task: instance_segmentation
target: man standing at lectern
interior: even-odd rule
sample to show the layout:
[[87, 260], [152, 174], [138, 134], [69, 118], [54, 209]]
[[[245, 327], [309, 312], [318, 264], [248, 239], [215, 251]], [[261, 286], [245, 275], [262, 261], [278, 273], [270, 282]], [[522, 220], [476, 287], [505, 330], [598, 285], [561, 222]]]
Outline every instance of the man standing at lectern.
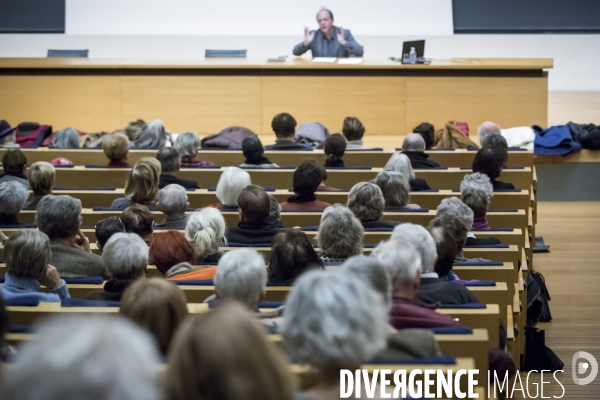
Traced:
[[311, 50], [313, 57], [348, 57], [350, 56], [363, 57], [363, 47], [358, 44], [354, 39], [350, 31], [343, 28], [334, 26], [334, 20], [332, 12], [326, 8], [322, 8], [317, 15], [317, 19], [320, 29], [316, 31], [310, 31], [305, 26], [304, 41], [295, 46], [293, 50], [294, 55], [299, 56], [305, 53], [306, 51]]

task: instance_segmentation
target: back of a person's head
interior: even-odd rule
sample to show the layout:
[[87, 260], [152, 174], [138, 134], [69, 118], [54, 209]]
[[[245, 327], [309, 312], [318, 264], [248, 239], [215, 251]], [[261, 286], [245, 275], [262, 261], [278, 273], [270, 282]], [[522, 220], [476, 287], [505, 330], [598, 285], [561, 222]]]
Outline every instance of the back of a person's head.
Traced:
[[42, 193], [47, 194], [51, 192], [55, 182], [55, 169], [53, 165], [47, 162], [39, 161], [31, 165], [27, 172], [27, 176], [31, 190], [35, 193]]
[[103, 137], [102, 142], [102, 148], [104, 153], [106, 157], [110, 160], [120, 161], [126, 159], [128, 154], [130, 145], [128, 137], [125, 134], [116, 132], [118, 133], [112, 133]]
[[477, 151], [472, 163], [472, 168], [473, 172], [480, 172], [486, 174], [493, 181], [499, 178], [502, 170], [505, 166], [508, 159], [508, 153], [506, 149], [497, 146], [495, 147], [485, 147]]
[[461, 198], [462, 202], [470, 208], [473, 212], [475, 218], [479, 218], [484, 217], [487, 213], [489, 206], [489, 199], [485, 192], [481, 190], [469, 187], [464, 189], [461, 194]]
[[429, 226], [428, 229], [436, 244], [436, 249], [438, 258], [435, 267], [435, 272], [441, 277], [447, 276], [452, 270], [455, 259], [458, 253], [458, 249], [455, 241], [451, 234], [444, 228], [440, 226]]
[[316, 253], [310, 241], [305, 233], [296, 229], [290, 229], [285, 232], [279, 233], [274, 237], [271, 252], [271, 258], [269, 263], [268, 272], [269, 281], [284, 284], [291, 284], [296, 278], [309, 269], [318, 268], [323, 269], [323, 263]]
[[189, 204], [188, 199], [187, 190], [183, 187], [177, 184], [170, 184], [158, 191], [158, 207], [164, 214], [176, 214], [185, 212]]
[[451, 198], [446, 198], [441, 202], [436, 211], [436, 217], [445, 216], [451, 216], [458, 219], [466, 228], [467, 230], [471, 230], [473, 223], [474, 212], [464, 203], [460, 199], [456, 197], [449, 197]]
[[157, 366], [160, 361], [158, 352], [151, 336], [124, 318], [112, 315], [93, 315], [64, 315], [45, 320], [36, 330], [37, 338], [23, 344], [16, 357], [3, 388], [7, 399], [18, 400], [78, 400], [83, 399], [106, 400], [158, 400], [162, 398], [160, 394], [160, 373]]
[[19, 182], [12, 180], [6, 180], [0, 183], [0, 215], [4, 214], [7, 215], [17, 215], [22, 210], [26, 203], [29, 195], [28, 190]]
[[142, 129], [135, 139], [134, 142], [135, 147], [141, 149], [159, 149], [164, 147], [166, 143], [166, 134], [164, 126], [160, 119], [156, 119], [147, 123]]
[[433, 125], [427, 122], [424, 122], [419, 125], [413, 129], [413, 133], [416, 133], [422, 136], [425, 142], [426, 149], [431, 149], [434, 145], [434, 139], [435, 129]]
[[134, 233], [142, 237], [152, 234], [154, 230], [154, 218], [148, 207], [140, 204], [133, 204], [125, 209], [121, 214], [120, 218], [125, 227], [126, 231], [130, 233]]
[[238, 199], [242, 190], [247, 186], [251, 184], [251, 179], [249, 173], [237, 167], [227, 167], [220, 177], [216, 189], [216, 196], [224, 206], [233, 207], [238, 205]]
[[471, 188], [478, 189], [484, 191], [490, 200], [493, 196], [493, 186], [491, 182], [489, 177], [485, 174], [478, 172], [474, 172], [474, 173], [466, 175], [461, 182], [460, 187], [461, 192], [467, 188]]
[[331, 163], [335, 162], [342, 159], [344, 155], [346, 148], [347, 143], [345, 139], [342, 135], [338, 134], [332, 134], [327, 137], [324, 143], [324, 152], [327, 157], [327, 161]]
[[159, 162], [163, 173], [171, 173], [177, 171], [179, 167], [180, 163], [180, 153], [177, 148], [173, 147], [164, 147], [157, 152], [156, 158]]
[[295, 169], [293, 176], [293, 189], [296, 194], [307, 195], [314, 194], [320, 184], [324, 179], [323, 175], [324, 167], [315, 160], [313, 159], [308, 159]]
[[56, 148], [62, 149], [79, 148], [79, 134], [75, 129], [71, 128], [66, 128], [55, 132], [51, 145]]
[[425, 150], [426, 146], [425, 141], [421, 135], [414, 133], [406, 135], [403, 142], [402, 151], [407, 152], [407, 151], [422, 152]]
[[345, 273], [353, 275], [363, 282], [369, 284], [375, 291], [381, 295], [387, 305], [391, 299], [391, 282], [390, 277], [385, 267], [377, 260], [373, 257], [353, 256], [345, 261], [341, 266], [341, 270]]
[[116, 216], [111, 217], [107, 218], [100, 221], [95, 225], [95, 232], [98, 244], [100, 248], [103, 248], [112, 235], [120, 232], [125, 234], [126, 230], [125, 226], [120, 218]]
[[160, 272], [164, 275], [175, 265], [184, 262], [194, 264], [194, 249], [182, 233], [178, 231], [168, 231], [157, 234], [154, 238], [149, 249], [150, 261], [155, 265]]
[[200, 258], [217, 253], [220, 247], [223, 242], [226, 229], [226, 223], [220, 211], [215, 208], [208, 207], [200, 210], [196, 211], [189, 216], [186, 224], [185, 233], [185, 237], [192, 245], [196, 253], [196, 256]]
[[281, 212], [280, 205], [276, 198], [273, 196], [269, 196], [270, 205], [270, 209], [269, 216], [267, 220], [268, 223], [275, 225], [277, 225], [281, 218]]
[[495, 123], [490, 121], [487, 121], [478, 127], [478, 135], [481, 146], [483, 146], [486, 141], [488, 137], [495, 135], [501, 135], [501, 131], [500, 126]]
[[343, 124], [342, 132], [345, 138], [349, 141], [363, 140], [362, 139], [365, 133], [365, 128], [362, 122], [358, 118], [354, 117], [345, 117]]
[[294, 136], [297, 123], [293, 116], [287, 113], [280, 113], [275, 116], [272, 121], [271, 126], [273, 130], [278, 138], [289, 138]]
[[347, 206], [361, 222], [378, 221], [382, 216], [386, 205], [382, 190], [376, 184], [369, 182], [360, 182], [352, 187], [348, 195], [348, 201]]
[[2, 167], [6, 173], [20, 173], [24, 172], [24, 169], [27, 164], [27, 159], [23, 151], [19, 149], [7, 149], [4, 153], [2, 160]]
[[129, 177], [125, 184], [124, 197], [135, 203], [144, 203], [156, 201], [159, 188], [159, 182], [161, 171], [160, 163], [155, 158], [145, 157], [139, 160], [133, 167], [129, 173]]
[[[380, 263], [386, 270], [390, 279], [390, 284], [393, 290], [401, 289], [413, 286], [419, 280], [423, 262], [420, 254], [417, 248], [411, 243], [401, 238], [393, 238], [378, 245], [371, 254], [370, 257]], [[435, 245], [432, 240], [431, 244], [434, 258], [435, 260]]]
[[156, 339], [161, 355], [166, 356], [173, 337], [177, 329], [188, 314], [186, 299], [183, 291], [175, 284], [159, 277], [149, 279], [139, 279], [126, 289], [120, 302], [120, 313], [134, 322], [151, 334]]
[[241, 216], [243, 221], [253, 223], [264, 223], [268, 219], [270, 212], [270, 202], [269, 197], [264, 188], [256, 185], [248, 185], [242, 190], [238, 199], [238, 206], [242, 214]]
[[242, 151], [244, 156], [246, 160], [251, 162], [255, 160], [258, 160], [263, 157], [264, 153], [264, 148], [260, 140], [257, 136], [251, 136], [246, 138], [242, 142]]
[[317, 237], [318, 244], [323, 254], [328, 257], [339, 258], [347, 258], [354, 255], [362, 254], [363, 241], [364, 237], [364, 229], [361, 223], [352, 212], [350, 209], [340, 204], [335, 204], [328, 207], [323, 211], [320, 222]]
[[119, 280], [134, 280], [144, 276], [146, 272], [149, 252], [146, 244], [138, 235], [129, 233], [115, 233], [108, 241], [103, 249], [102, 256], [102, 260], [108, 273], [109, 273], [112, 279]]
[[33, 230], [21, 230], [10, 236], [4, 245], [4, 252], [3, 256], [5, 261], [8, 274], [17, 277], [37, 280], [40, 279], [47, 266], [50, 262], [52, 255], [48, 237], [44, 233]]
[[406, 177], [399, 172], [383, 170], [385, 171], [380, 172], [372, 182], [380, 188], [385, 202], [385, 207], [404, 207], [410, 202], [410, 187]]
[[422, 272], [425, 273], [433, 272], [436, 254], [435, 242], [427, 230], [420, 225], [405, 223], [395, 227], [390, 238], [403, 241], [412, 245], [418, 253], [421, 259], [422, 268]]
[[226, 253], [220, 258], [214, 278], [215, 292], [218, 298], [223, 301], [228, 300], [234, 300], [243, 304], [251, 310], [255, 311], [266, 289], [267, 277], [267, 272], [264, 259], [256, 250], [249, 248], [241, 248]]
[[46, 195], [40, 201], [37, 206], [36, 221], [39, 230], [47, 235], [51, 240], [64, 239], [72, 237], [76, 235], [80, 226], [82, 206], [80, 200], [66, 195], [57, 196], [51, 195]]
[[193, 132], [181, 132], [177, 137], [175, 141], [174, 148], [177, 150], [180, 157], [193, 157], [197, 156], [198, 148], [200, 147], [201, 141], [200, 137], [197, 133]]
[[399, 172], [405, 177], [407, 181], [411, 181], [415, 179], [415, 174], [409, 159], [405, 154], [397, 153], [392, 155], [384, 167], [384, 171], [388, 171]]
[[466, 226], [456, 217], [452, 215], [441, 215], [435, 217], [429, 224], [430, 227], [441, 227], [445, 229], [453, 238], [455, 242], [458, 251], [462, 250], [464, 246], [467, 236], [468, 230]]
[[500, 134], [495, 134], [491, 135], [488, 135], [481, 144], [482, 149], [483, 148], [488, 147], [499, 147], [508, 151], [508, 144], [505, 138]]
[[291, 399], [294, 392], [294, 382], [282, 353], [267, 341], [263, 328], [244, 307], [233, 302], [226, 302], [211, 312], [194, 316], [185, 321], [176, 334], [169, 352], [169, 366], [165, 380], [166, 388], [166, 400], [196, 399], [211, 400], [234, 400], [247, 399], [276, 400]]

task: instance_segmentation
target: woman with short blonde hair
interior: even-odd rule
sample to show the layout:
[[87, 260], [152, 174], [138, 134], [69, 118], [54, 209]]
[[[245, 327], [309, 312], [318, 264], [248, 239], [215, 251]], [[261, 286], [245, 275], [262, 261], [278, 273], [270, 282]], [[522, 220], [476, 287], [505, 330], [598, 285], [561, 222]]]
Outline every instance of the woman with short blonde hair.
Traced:
[[33, 192], [33, 196], [30, 202], [26, 204], [25, 209], [36, 209], [39, 201], [45, 196], [52, 193], [52, 189], [55, 183], [55, 169], [53, 165], [47, 162], [41, 161], [33, 163], [27, 172], [27, 177], [30, 184], [30, 187]]
[[110, 208], [122, 210], [133, 204], [142, 204], [147, 206], [151, 211], [156, 209], [155, 203], [157, 199], [159, 188], [159, 182], [161, 171], [161, 166], [159, 161], [153, 158], [145, 157], [139, 160], [130, 171], [125, 185], [124, 198], [114, 200]]
[[103, 137], [102, 144], [102, 148], [104, 153], [109, 160], [108, 167], [128, 167], [130, 166], [127, 160], [130, 144], [128, 137], [125, 134], [116, 132]]

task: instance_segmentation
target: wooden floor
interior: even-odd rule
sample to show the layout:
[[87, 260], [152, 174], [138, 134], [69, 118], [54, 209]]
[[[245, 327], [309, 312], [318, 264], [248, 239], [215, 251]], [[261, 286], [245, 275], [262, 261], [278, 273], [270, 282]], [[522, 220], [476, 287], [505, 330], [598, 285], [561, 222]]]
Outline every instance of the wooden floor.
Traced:
[[[574, 384], [572, 378], [572, 357], [576, 351], [585, 351], [592, 354], [600, 363], [600, 202], [540, 202], [538, 208], [539, 216], [535, 234], [543, 236], [546, 244], [550, 246], [551, 253], [535, 253], [534, 258], [534, 269], [540, 272], [544, 275], [552, 299], [550, 305], [553, 321], [549, 323], [540, 323], [538, 327], [546, 330], [546, 344], [565, 362], [564, 373], [558, 378], [565, 388], [565, 399], [600, 399], [600, 374], [590, 385], [580, 386]], [[561, 396], [562, 388], [557, 384], [545, 384], [544, 396]], [[545, 374], [544, 381], [554, 381], [551, 375]], [[540, 376], [536, 375], [535, 381], [540, 383]], [[516, 396], [517, 400], [525, 398]], [[530, 385], [532, 392], [534, 387]]]

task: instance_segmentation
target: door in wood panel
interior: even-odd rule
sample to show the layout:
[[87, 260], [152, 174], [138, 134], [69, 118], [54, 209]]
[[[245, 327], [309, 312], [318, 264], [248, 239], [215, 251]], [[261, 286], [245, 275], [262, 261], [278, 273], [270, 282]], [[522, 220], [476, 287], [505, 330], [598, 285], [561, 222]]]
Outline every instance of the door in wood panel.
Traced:
[[52, 125], [54, 130], [72, 127], [87, 132], [109, 131], [119, 129], [123, 127], [121, 120], [120, 77], [116, 76], [92, 76], [56, 75], [52, 76], [34, 75], [0, 75], [0, 110], [1, 118], [6, 119], [14, 126], [21, 122], [35, 122]]
[[377, 77], [287, 76], [275, 77], [263, 77], [263, 133], [272, 133], [271, 124], [272, 118], [278, 113], [287, 112], [294, 116], [299, 125], [305, 122], [317, 121], [323, 123], [332, 133], [341, 131], [344, 118], [348, 116], [356, 116], [364, 123], [368, 135], [397, 135], [405, 133], [405, 77]]
[[513, 77], [408, 77], [406, 87], [407, 127], [412, 128], [425, 121], [432, 123], [437, 129], [442, 128], [444, 123], [451, 120], [458, 120], [469, 124], [473, 139], [477, 141], [476, 129], [484, 121], [494, 121], [502, 127], [530, 126], [535, 124], [546, 127], [548, 116], [548, 94], [547, 78]]
[[232, 125], [244, 126], [256, 132], [260, 130], [261, 122], [260, 99], [260, 77], [255, 76], [122, 76], [123, 118], [124, 123], [137, 118], [148, 120], [159, 118], [164, 122], [166, 129], [174, 132], [193, 131], [202, 134], [212, 134]]

